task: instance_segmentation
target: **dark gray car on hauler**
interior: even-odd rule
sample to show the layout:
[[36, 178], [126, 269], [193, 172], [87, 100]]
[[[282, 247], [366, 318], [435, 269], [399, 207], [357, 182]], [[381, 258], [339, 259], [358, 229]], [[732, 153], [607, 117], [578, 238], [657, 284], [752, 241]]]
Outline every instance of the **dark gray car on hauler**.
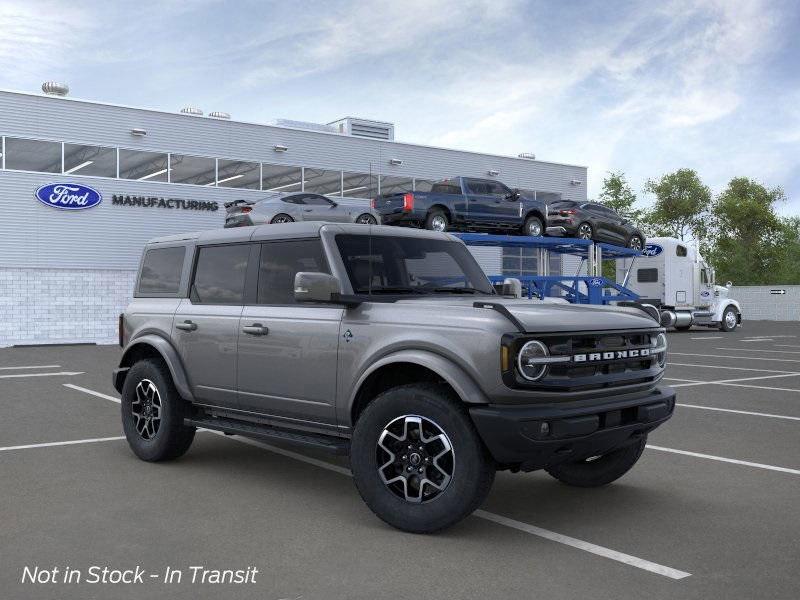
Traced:
[[366, 504], [383, 520], [403, 530], [418, 532], [436, 531], [463, 519], [479, 506], [490, 489], [496, 469], [545, 470], [563, 482], [579, 486], [605, 485], [625, 474], [642, 455], [649, 432], [669, 418], [675, 408], [674, 392], [659, 386], [666, 360], [666, 336], [655, 321], [637, 308], [563, 305], [498, 296], [463, 242], [448, 234], [388, 227], [341, 224], [297, 223], [210, 231], [157, 239], [146, 244], [133, 300], [120, 318], [120, 342], [125, 351], [112, 380], [122, 396], [122, 424], [133, 453], [148, 462], [177, 458], [189, 449], [197, 427], [349, 454], [355, 483]]

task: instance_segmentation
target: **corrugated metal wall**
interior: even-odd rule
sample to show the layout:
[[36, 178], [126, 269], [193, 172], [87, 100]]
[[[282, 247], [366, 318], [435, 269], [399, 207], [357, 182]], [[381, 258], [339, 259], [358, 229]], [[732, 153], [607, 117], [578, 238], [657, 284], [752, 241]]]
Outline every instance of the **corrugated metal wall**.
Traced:
[[800, 320], [800, 285], [776, 285], [774, 286], [732, 286], [729, 296], [739, 302], [742, 310], [743, 321], [757, 320], [795, 321]]

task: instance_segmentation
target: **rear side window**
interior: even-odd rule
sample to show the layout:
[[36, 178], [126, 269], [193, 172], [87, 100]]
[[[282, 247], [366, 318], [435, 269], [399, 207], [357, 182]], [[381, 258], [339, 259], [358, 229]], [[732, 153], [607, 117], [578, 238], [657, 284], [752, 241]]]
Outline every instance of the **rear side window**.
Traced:
[[193, 303], [231, 305], [243, 304], [245, 277], [250, 249], [250, 244], [237, 244], [235, 245], [202, 247], [199, 249], [194, 278], [190, 298]]
[[460, 186], [457, 182], [449, 181], [443, 181], [437, 183], [432, 186], [431, 191], [432, 193], [460, 195], [462, 192]]
[[178, 292], [185, 254], [185, 246], [177, 247], [149, 249], [145, 254], [139, 279], [137, 296], [153, 296], [176, 295]]
[[642, 269], [638, 269], [637, 274], [637, 282], [642, 283], [652, 283], [658, 281], [658, 268], [644, 268]]
[[262, 244], [258, 283], [258, 304], [279, 305], [294, 304], [294, 280], [297, 272], [330, 272], [326, 262], [320, 238], [287, 242], [266, 243]]

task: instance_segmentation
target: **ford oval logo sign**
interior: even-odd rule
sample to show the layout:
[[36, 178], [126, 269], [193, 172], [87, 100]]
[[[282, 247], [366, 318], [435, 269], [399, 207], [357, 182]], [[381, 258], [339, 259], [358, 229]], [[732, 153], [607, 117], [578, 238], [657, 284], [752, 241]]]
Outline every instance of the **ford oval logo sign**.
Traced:
[[657, 244], [646, 244], [645, 248], [642, 251], [642, 255], [646, 257], [653, 257], [657, 256], [663, 252], [663, 247]]
[[38, 200], [45, 205], [64, 210], [80, 210], [94, 207], [102, 202], [102, 195], [97, 191], [90, 187], [78, 184], [68, 183], [53, 184], [43, 185], [36, 190], [35, 195]]
[[603, 285], [603, 279], [599, 278], [592, 278], [588, 280], [588, 285], [592, 287], [602, 287]]

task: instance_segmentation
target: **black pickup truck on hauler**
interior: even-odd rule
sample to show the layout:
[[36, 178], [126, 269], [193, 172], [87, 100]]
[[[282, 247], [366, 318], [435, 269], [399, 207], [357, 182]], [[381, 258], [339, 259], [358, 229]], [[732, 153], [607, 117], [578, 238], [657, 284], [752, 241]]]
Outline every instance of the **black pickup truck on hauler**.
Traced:
[[382, 224], [416, 226], [435, 231], [460, 230], [498, 231], [531, 236], [540, 236], [544, 234], [547, 220], [547, 205], [545, 201], [536, 199], [535, 195], [513, 190], [495, 180], [458, 177], [434, 183], [430, 192], [408, 192], [383, 195], [373, 200], [372, 207], [381, 214]]

